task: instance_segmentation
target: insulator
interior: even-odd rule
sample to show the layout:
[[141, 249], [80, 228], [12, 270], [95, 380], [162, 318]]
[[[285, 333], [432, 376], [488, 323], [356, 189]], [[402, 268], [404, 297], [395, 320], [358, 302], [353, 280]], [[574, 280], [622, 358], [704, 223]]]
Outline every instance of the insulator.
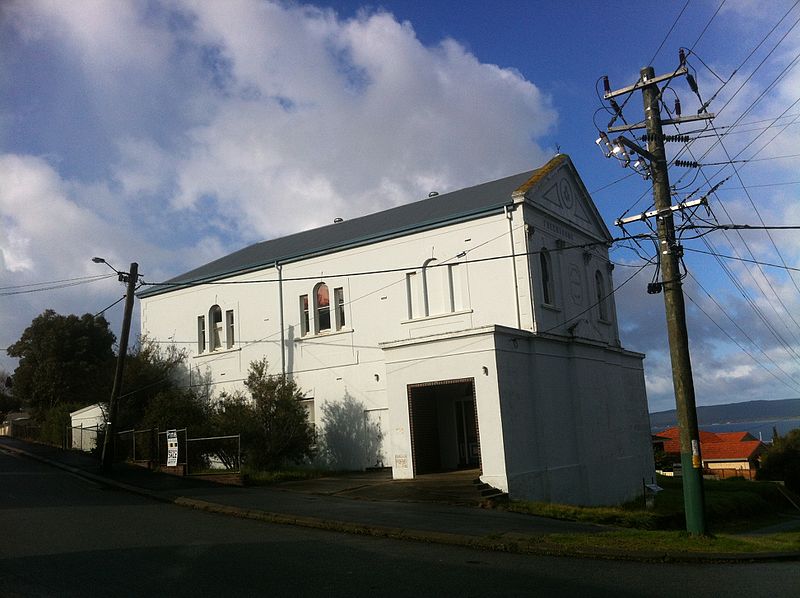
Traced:
[[679, 60], [680, 66], [685, 66], [686, 62], [686, 57], [684, 48], [680, 48], [679, 51]]
[[655, 136], [650, 134], [640, 136], [639, 140], [643, 142], [659, 140], [663, 142], [669, 142], [688, 143], [690, 140], [690, 136], [685, 134], [680, 134]]
[[606, 94], [610, 93], [610, 85], [608, 76], [603, 76], [603, 81], [604, 91]]
[[688, 83], [691, 89], [695, 94], [699, 93], [698, 91], [698, 87], [696, 81], [692, 75], [691, 73], [687, 73], [686, 76], [687, 83]]
[[681, 116], [681, 106], [679, 98], [675, 98], [674, 106], [674, 110], [675, 114], [679, 117]]
[[676, 160], [674, 163], [675, 166], [689, 168], [699, 168], [700, 164], [698, 162], [694, 161], [686, 161]]

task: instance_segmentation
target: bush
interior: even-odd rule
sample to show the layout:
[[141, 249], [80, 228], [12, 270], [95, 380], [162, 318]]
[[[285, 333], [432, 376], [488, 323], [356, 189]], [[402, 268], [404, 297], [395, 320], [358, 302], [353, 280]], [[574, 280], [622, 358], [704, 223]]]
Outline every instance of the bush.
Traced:
[[198, 396], [190, 390], [180, 389], [170, 389], [158, 393], [147, 405], [142, 421], [142, 425], [145, 429], [156, 428], [161, 431], [170, 429], [189, 428], [192, 437], [204, 436], [210, 433], [209, 417], [210, 413], [208, 404], [204, 398]]
[[67, 428], [71, 422], [69, 413], [77, 408], [73, 405], [63, 405], [63, 404], [51, 408], [41, 413], [42, 417], [42, 424], [40, 434], [40, 440], [46, 443], [62, 447], [66, 445], [66, 438]]
[[251, 363], [249, 373], [244, 383], [251, 396], [254, 424], [253, 437], [248, 444], [247, 453], [251, 466], [269, 469], [275, 469], [287, 463], [299, 463], [314, 457], [314, 431], [308, 420], [306, 410], [300, 402], [304, 397], [294, 381], [286, 379], [281, 376], [273, 376], [267, 373], [268, 364], [265, 358]]
[[791, 431], [785, 436], [775, 438], [773, 444], [762, 457], [760, 468], [756, 477], [761, 480], [773, 480], [784, 481], [786, 487], [796, 493], [800, 493], [800, 427]]

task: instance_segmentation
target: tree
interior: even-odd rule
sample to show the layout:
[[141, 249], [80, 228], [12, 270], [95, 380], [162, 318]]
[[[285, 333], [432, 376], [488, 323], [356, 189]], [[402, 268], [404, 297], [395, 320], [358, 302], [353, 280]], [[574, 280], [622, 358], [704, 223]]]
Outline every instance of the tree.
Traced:
[[156, 342], [146, 337], [140, 337], [139, 341], [126, 358], [124, 377], [117, 410], [118, 430], [143, 427], [149, 427], [145, 422], [149, 408], [161, 393], [169, 394], [188, 385], [188, 371], [186, 365], [186, 352], [171, 344], [163, 347]]
[[786, 488], [800, 494], [800, 428], [796, 428], [784, 436], [774, 438], [773, 443], [764, 454], [761, 459], [761, 464], [757, 475], [758, 479], [784, 481]]
[[304, 398], [296, 383], [281, 376], [268, 375], [268, 361], [264, 358], [250, 363], [250, 370], [244, 383], [252, 398], [257, 432], [254, 443], [248, 452], [253, 466], [274, 469], [288, 462], [299, 463], [314, 456], [314, 431], [308, 420], [306, 411], [300, 401]]
[[18, 341], [7, 349], [8, 355], [20, 359], [12, 378], [15, 399], [29, 406], [37, 419], [42, 420], [48, 410], [59, 405], [84, 406], [107, 398], [107, 390], [113, 371], [113, 347], [115, 338], [103, 316], [96, 317], [89, 314], [63, 316], [52, 310], [47, 310], [34, 319]]
[[17, 411], [21, 408], [21, 402], [13, 395], [11, 379], [5, 370], [0, 369], [0, 422], [2, 422], [8, 414]]

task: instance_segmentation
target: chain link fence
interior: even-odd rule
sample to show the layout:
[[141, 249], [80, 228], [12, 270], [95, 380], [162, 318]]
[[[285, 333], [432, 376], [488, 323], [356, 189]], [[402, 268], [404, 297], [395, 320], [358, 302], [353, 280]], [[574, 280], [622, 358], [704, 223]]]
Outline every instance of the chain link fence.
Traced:
[[[178, 441], [178, 453], [177, 466], [183, 466], [186, 475], [233, 474], [241, 474], [241, 435], [232, 435], [190, 438], [186, 427], [175, 430]], [[114, 440], [114, 461], [135, 463], [141, 465], [167, 467], [167, 432], [154, 429], [140, 430], [133, 429], [116, 432]], [[104, 439], [104, 427], [100, 425], [85, 427], [68, 425], [64, 428], [63, 437], [59, 443], [48, 442], [62, 448], [89, 452], [102, 450]], [[42, 425], [29, 421], [12, 423], [9, 430], [10, 437], [33, 442], [42, 442]]]

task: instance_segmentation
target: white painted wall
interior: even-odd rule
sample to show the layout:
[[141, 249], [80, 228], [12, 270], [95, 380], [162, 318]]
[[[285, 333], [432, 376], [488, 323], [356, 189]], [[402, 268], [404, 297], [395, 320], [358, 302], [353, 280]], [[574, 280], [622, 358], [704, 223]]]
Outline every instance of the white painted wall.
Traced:
[[[397, 478], [414, 477], [408, 416], [407, 385], [472, 377], [475, 381], [484, 481], [515, 496], [591, 504], [615, 503], [633, 496], [653, 471], [641, 356], [620, 349], [613, 295], [607, 298], [608, 318], [600, 319], [595, 272], [600, 271], [609, 293], [614, 287], [605, 244], [609, 235], [569, 162], [543, 174], [535, 187], [515, 198], [514, 210], [314, 257], [227, 278], [224, 284], [206, 284], [141, 299], [143, 333], [162, 342], [171, 342], [187, 350], [195, 381], [209, 373], [216, 392], [241, 389], [250, 362], [266, 356], [274, 373], [280, 373], [282, 360], [307, 397], [314, 399], [314, 420], [321, 427], [326, 404], [350, 397], [363, 409], [365, 421], [378, 423], [384, 435], [380, 456], [363, 466], [390, 465]], [[344, 289], [346, 326], [315, 334], [313, 316], [308, 334], [303, 334], [300, 297], [307, 294], [311, 303], [316, 283], [326, 282], [332, 299], [335, 287]], [[232, 347], [198, 353], [197, 317], [205, 316], [207, 335], [212, 305], [234, 312], [235, 342]], [[548, 248], [552, 265], [553, 301], [544, 303], [538, 249]]]

